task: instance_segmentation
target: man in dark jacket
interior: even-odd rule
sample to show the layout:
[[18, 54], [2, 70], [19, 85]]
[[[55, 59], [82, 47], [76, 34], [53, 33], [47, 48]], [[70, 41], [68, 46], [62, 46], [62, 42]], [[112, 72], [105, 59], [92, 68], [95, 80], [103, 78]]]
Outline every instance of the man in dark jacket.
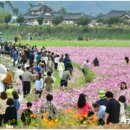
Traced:
[[30, 67], [34, 62], [34, 55], [32, 51], [30, 51], [29, 58]]

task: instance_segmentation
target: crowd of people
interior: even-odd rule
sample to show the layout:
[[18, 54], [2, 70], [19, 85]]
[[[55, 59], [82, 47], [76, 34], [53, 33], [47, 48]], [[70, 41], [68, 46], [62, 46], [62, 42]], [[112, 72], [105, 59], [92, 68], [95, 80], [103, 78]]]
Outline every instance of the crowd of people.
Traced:
[[[46, 98], [46, 104], [41, 105], [40, 112], [41, 113], [49, 112], [48, 119], [52, 120], [56, 118], [58, 111], [56, 107], [52, 102], [53, 98], [53, 83], [55, 82], [54, 71], [58, 71], [60, 82], [59, 87], [62, 91], [67, 90], [68, 84], [68, 80], [70, 80], [73, 75], [73, 66], [69, 54], [60, 55], [56, 53], [48, 51], [45, 47], [39, 48], [35, 46], [23, 45], [18, 45], [10, 43], [4, 43], [0, 45], [0, 56], [2, 58], [4, 54], [12, 58], [13, 66], [18, 69], [14, 71], [14, 76], [7, 68], [7, 74], [6, 78], [2, 81], [4, 85], [4, 90], [0, 96], [0, 127], [4, 124], [9, 124], [13, 126], [17, 126], [19, 115], [24, 125], [29, 125], [31, 122], [31, 115], [34, 113], [31, 111], [32, 103], [27, 101], [27, 107], [20, 115], [19, 112], [20, 104], [19, 97], [23, 97], [26, 101], [26, 97], [31, 94], [32, 83], [33, 81], [35, 93], [36, 100], [38, 98]], [[96, 114], [98, 118], [98, 124], [101, 125], [112, 123], [114, 124], [119, 123], [124, 123], [126, 120], [126, 113], [128, 102], [129, 97], [129, 93], [127, 85], [125, 82], [121, 82], [119, 89], [118, 100], [115, 99], [113, 93], [109, 91], [105, 92], [104, 90], [99, 90], [99, 95], [100, 99], [92, 104], [88, 102], [87, 95], [81, 93], [77, 102], [77, 113], [85, 118], [82, 119], [86, 121], [86, 116], [92, 116]], [[89, 63], [89, 59], [83, 62], [80, 68], [84, 75], [86, 73], [85, 71], [86, 65], [87, 67]], [[99, 61], [97, 57], [93, 61], [93, 65], [98, 68], [99, 65]], [[15, 84], [15, 90], [14, 88], [13, 81]]]

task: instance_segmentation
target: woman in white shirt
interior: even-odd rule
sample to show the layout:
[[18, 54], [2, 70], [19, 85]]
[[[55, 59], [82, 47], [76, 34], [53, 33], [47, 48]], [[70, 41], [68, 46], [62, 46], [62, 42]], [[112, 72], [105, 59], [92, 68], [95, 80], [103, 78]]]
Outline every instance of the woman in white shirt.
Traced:
[[16, 83], [17, 88], [20, 95], [22, 95], [22, 82], [19, 77], [23, 75], [24, 72], [21, 68], [21, 66], [18, 66], [18, 68], [16, 72], [15, 73], [14, 79]]
[[61, 58], [60, 61], [59, 61], [57, 70], [59, 71], [59, 76], [61, 80], [63, 72], [65, 69], [65, 67], [63, 62]]
[[58, 64], [60, 59], [59, 55], [56, 55], [54, 62], [55, 62], [55, 68], [57, 71]]
[[41, 98], [42, 91], [44, 86], [44, 83], [43, 78], [42, 78], [40, 73], [39, 72], [36, 76], [35, 85], [34, 83], [36, 97], [39, 96], [37, 97]]
[[6, 103], [7, 99], [7, 93], [6, 92], [2, 92], [0, 96], [0, 128], [2, 126], [4, 121], [4, 117], [7, 105]]

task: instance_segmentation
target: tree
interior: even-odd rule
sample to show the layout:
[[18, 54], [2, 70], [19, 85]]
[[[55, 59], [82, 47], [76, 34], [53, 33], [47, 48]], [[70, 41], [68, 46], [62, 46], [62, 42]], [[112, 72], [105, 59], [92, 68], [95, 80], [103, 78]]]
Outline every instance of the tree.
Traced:
[[84, 17], [82, 17], [77, 20], [77, 24], [80, 25], [85, 26], [83, 25], [88, 25], [89, 24], [91, 20], [86, 17], [82, 16]]
[[101, 17], [105, 14], [100, 13], [96, 16], [99, 17]]
[[58, 11], [61, 12], [62, 15], [65, 15], [67, 12], [65, 8], [63, 7]]
[[39, 25], [42, 25], [43, 24], [43, 20], [44, 18], [43, 17], [39, 17], [37, 20]]
[[122, 21], [120, 19], [115, 17], [112, 17], [108, 19], [104, 22], [109, 25], [116, 24], [120, 23]]
[[19, 13], [19, 9], [17, 8], [13, 8], [13, 14], [17, 16]]
[[14, 9], [12, 2], [10, 1], [5, 1], [5, 3], [11, 10], [12, 11], [13, 11], [13, 7]]
[[0, 8], [4, 8], [4, 3], [0, 1]]
[[1, 11], [0, 14], [0, 23], [5, 23], [5, 17], [9, 15], [9, 13], [5, 11]]
[[63, 22], [64, 18], [63, 16], [56, 16], [58, 17], [54, 17], [52, 20], [52, 23], [55, 25], [57, 25]]
[[32, 3], [28, 3], [31, 9], [32, 6], [33, 8], [33, 4]]
[[17, 23], [21, 24], [24, 23], [24, 17], [23, 16], [19, 16], [17, 19]]
[[9, 23], [11, 20], [11, 14], [10, 14], [6, 16], [5, 17], [5, 23]]
[[96, 22], [103, 23], [104, 23], [104, 20], [101, 18], [100, 18], [96, 20], [98, 21]]

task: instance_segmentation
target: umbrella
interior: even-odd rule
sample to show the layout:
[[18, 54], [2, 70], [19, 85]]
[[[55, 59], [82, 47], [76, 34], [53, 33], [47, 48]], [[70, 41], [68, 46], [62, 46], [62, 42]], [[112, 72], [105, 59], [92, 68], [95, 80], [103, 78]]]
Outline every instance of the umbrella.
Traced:
[[0, 65], [0, 81], [4, 80], [6, 78], [7, 70], [5, 66], [1, 64]]

